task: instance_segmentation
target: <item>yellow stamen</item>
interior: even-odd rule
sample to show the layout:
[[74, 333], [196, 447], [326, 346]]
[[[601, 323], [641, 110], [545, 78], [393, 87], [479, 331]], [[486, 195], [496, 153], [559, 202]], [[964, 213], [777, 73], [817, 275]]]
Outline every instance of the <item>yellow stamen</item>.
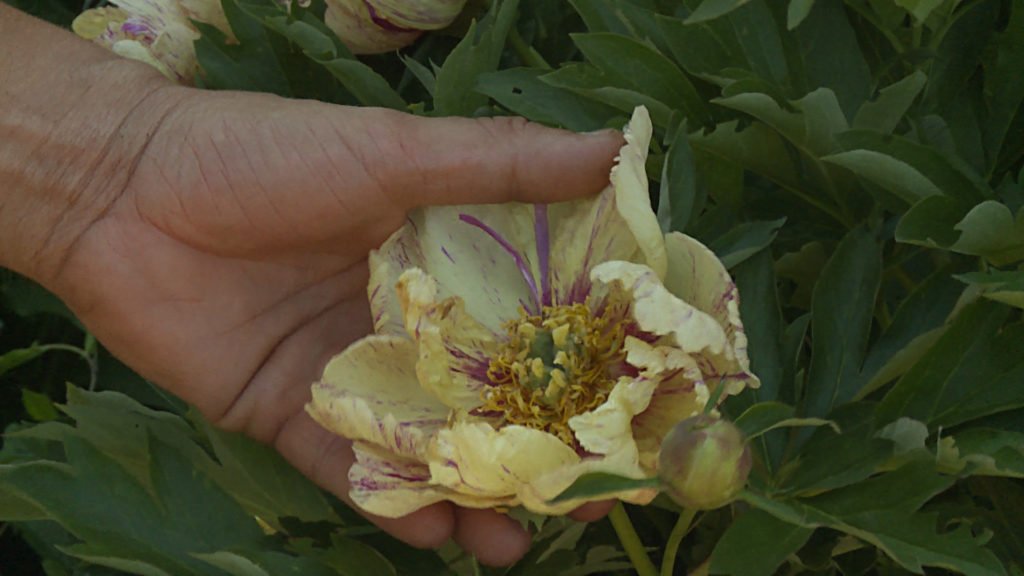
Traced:
[[560, 305], [545, 307], [540, 315], [529, 315], [523, 310], [520, 318], [507, 323], [508, 344], [490, 363], [487, 374], [492, 385], [484, 387], [481, 412], [502, 414], [501, 425], [519, 425], [546, 431], [557, 436], [569, 446], [578, 447], [568, 422], [573, 416], [591, 411], [605, 402], [615, 382], [618, 367], [624, 359], [625, 327], [623, 323], [628, 302], [624, 295], [613, 293], [595, 315], [587, 304]]

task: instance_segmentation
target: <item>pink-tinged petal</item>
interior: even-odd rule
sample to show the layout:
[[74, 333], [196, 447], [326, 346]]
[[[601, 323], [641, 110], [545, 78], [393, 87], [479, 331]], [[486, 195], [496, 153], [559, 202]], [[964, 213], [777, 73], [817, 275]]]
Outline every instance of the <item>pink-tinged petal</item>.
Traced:
[[387, 291], [393, 289], [403, 271], [413, 267], [419, 268], [438, 281], [438, 301], [454, 296], [462, 299], [466, 312], [494, 333], [503, 333], [505, 322], [518, 317], [519, 307], [534, 307], [530, 278], [537, 287], [538, 270], [537, 266], [533, 205], [509, 204], [505, 205], [453, 206], [434, 206], [413, 211], [407, 223], [371, 255], [371, 269], [375, 274], [371, 288], [371, 307], [375, 320], [382, 317], [381, 324], [393, 330], [396, 299]]
[[411, 268], [401, 275], [397, 287], [403, 310], [406, 330], [418, 345], [416, 372], [420, 385], [448, 407], [465, 412], [476, 409], [483, 401], [481, 390], [488, 382], [487, 372], [490, 360], [498, 354], [499, 346], [495, 335], [466, 312], [462, 300], [456, 296], [438, 300], [437, 282], [419, 268]]
[[549, 205], [549, 220], [552, 233], [552, 286], [556, 303], [569, 304], [584, 301], [590, 290], [589, 270], [604, 262], [621, 260], [648, 264], [660, 278], [665, 273], [666, 259], [662, 236], [650, 204], [645, 165], [652, 128], [646, 109], [638, 108], [624, 131], [626, 144], [621, 148], [616, 166], [612, 169], [609, 186], [596, 197], [586, 200]]
[[433, 503], [449, 500], [461, 505], [481, 508], [495, 506], [501, 502], [485, 501], [463, 496], [446, 488], [432, 484], [429, 466], [422, 462], [399, 456], [365, 442], [355, 442], [352, 447], [357, 459], [349, 471], [350, 493], [353, 503], [365, 511], [384, 517], [395, 518], [407, 515]]
[[359, 341], [331, 360], [324, 372], [322, 380], [312, 386], [312, 400], [306, 407], [307, 411], [318, 423], [335, 433], [354, 440], [363, 440], [409, 458], [423, 459], [430, 437], [446, 424], [450, 409], [420, 387], [415, 375], [416, 344], [406, 338], [371, 335]]
[[363, 0], [326, 0], [327, 9], [324, 16], [326, 25], [336, 34], [353, 54], [373, 54], [394, 51], [414, 42], [422, 34], [420, 30], [405, 29], [388, 23], [372, 13], [369, 5]]
[[736, 394], [746, 387], [757, 388], [760, 384], [758, 378], [750, 372], [747, 351], [747, 340], [739, 314], [739, 296], [735, 284], [718, 258], [706, 247], [691, 237], [678, 233], [669, 233], [665, 238], [669, 265], [664, 284], [669, 291], [713, 319], [722, 329], [727, 345], [724, 353], [713, 355], [702, 369], [709, 385], [718, 385], [713, 379], [721, 379], [727, 394]]
[[378, 18], [398, 27], [409, 29], [428, 30], [434, 30], [446, 27], [458, 16], [467, 0], [364, 0]]

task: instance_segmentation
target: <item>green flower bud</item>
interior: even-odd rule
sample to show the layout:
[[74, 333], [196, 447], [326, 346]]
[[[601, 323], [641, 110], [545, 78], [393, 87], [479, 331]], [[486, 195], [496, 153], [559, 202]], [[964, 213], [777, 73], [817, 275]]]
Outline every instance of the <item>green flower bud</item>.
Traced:
[[665, 437], [660, 448], [658, 474], [663, 483], [664, 490], [675, 502], [688, 509], [707, 510], [718, 508], [731, 502], [744, 487], [751, 467], [751, 459], [749, 450], [741, 432], [733, 423], [701, 414], [679, 422]]

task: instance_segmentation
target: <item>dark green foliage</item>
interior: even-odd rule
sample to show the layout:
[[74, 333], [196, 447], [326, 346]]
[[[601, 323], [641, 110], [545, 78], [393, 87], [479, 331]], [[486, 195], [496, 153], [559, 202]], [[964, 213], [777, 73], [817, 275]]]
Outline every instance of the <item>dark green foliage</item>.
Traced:
[[[223, 0], [237, 43], [207, 25], [196, 45], [206, 88], [254, 90], [345, 104], [382, 106], [419, 114], [475, 116], [512, 114], [580, 132], [622, 126], [635, 105], [647, 105], [656, 128], [648, 174], [662, 231], [692, 234], [715, 250], [738, 282], [751, 362], [763, 385], [726, 400], [723, 409], [751, 438], [755, 467], [741, 502], [701, 516], [680, 547], [677, 574], [706, 564], [711, 574], [900, 574], [944, 570], [982, 576], [1024, 573], [1024, 238], [1024, 0], [538, 0], [471, 2], [464, 19], [396, 54], [355, 59], [322, 22], [323, 2], [286, 12], [273, 0]], [[584, 526], [556, 518], [537, 528], [534, 549], [511, 569], [482, 569], [450, 547], [439, 553], [411, 550], [380, 533], [316, 488], [266, 448], [213, 429], [105, 353], [57, 299], [28, 281], [0, 270], [0, 421], [8, 430], [0, 455], [0, 521], [12, 522], [0, 538], [0, 556], [34, 550], [48, 574], [144, 573], [152, 566], [173, 574], [551, 574], [630, 573], [608, 523]], [[631, 515], [641, 537], [659, 557], [679, 510], [661, 499]], [[66, 26], [82, 6], [57, 0], [7, 2]], [[573, 487], [577, 496], [654, 483], [596, 475]], [[105, 392], [64, 391], [66, 381]]]

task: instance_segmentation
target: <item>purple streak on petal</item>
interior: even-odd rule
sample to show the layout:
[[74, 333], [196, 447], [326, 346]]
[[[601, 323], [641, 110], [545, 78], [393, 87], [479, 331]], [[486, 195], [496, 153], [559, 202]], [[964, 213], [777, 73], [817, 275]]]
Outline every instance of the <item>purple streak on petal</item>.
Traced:
[[550, 239], [547, 206], [542, 204], [535, 204], [534, 207], [535, 232], [541, 282], [541, 290], [542, 298], [541, 302], [544, 306], [548, 306], [552, 305], [552, 295], [550, 281], [550, 268], [549, 264], [550, 252]]
[[454, 264], [455, 260], [444, 246], [443, 247], [442, 245], [441, 250], [446, 257], [448, 258], [450, 262]]
[[390, 22], [380, 15], [369, 0], [365, 0], [363, 2], [367, 9], [372, 21], [381, 28], [389, 31], [406, 33], [411, 32], [418, 32], [418, 30], [411, 28], [406, 28], [398, 26]]
[[540, 313], [541, 301], [536, 282], [525, 261], [521, 254], [503, 237], [498, 232], [475, 217], [467, 214], [460, 214], [459, 219], [464, 222], [478, 228], [486, 233], [500, 245], [514, 260], [517, 267], [523, 276], [530, 290], [535, 308], [536, 313]]

